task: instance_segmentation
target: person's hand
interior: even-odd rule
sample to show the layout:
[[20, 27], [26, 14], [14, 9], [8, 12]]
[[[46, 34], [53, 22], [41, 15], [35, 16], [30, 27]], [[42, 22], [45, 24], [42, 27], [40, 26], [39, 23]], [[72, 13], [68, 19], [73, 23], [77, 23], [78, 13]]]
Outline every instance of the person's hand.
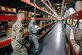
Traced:
[[38, 30], [42, 28], [40, 27], [38, 27]]
[[35, 28], [38, 28], [37, 24], [36, 26], [35, 24]]

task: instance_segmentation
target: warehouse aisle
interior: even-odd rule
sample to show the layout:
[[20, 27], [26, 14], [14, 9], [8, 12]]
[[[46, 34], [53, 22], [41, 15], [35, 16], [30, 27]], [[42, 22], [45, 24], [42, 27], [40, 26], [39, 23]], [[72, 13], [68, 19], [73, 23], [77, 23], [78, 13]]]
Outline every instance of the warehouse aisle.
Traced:
[[60, 21], [59, 23], [57, 23], [53, 29], [47, 34], [40, 44], [40, 47], [42, 47], [42, 53], [41, 51], [40, 55], [65, 55], [64, 42], [64, 36], [62, 30], [62, 25]]

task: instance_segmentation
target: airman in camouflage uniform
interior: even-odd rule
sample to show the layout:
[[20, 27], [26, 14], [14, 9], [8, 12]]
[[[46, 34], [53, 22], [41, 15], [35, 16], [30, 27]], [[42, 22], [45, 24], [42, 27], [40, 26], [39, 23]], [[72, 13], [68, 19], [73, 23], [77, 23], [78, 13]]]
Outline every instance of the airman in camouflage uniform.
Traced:
[[38, 28], [35, 27], [35, 19], [33, 18], [32, 17], [31, 21], [28, 26], [29, 38], [33, 44], [32, 47], [31, 51], [33, 52], [31, 53], [35, 53], [31, 55], [35, 55], [37, 53], [39, 46], [38, 40], [37, 33]]
[[24, 37], [24, 34], [23, 27], [21, 22], [24, 18], [24, 14], [22, 13], [18, 13], [17, 20], [13, 25], [12, 28], [12, 39], [11, 43], [13, 50], [14, 55], [28, 55], [27, 50], [26, 46], [25, 48], [27, 42], [26, 41]]

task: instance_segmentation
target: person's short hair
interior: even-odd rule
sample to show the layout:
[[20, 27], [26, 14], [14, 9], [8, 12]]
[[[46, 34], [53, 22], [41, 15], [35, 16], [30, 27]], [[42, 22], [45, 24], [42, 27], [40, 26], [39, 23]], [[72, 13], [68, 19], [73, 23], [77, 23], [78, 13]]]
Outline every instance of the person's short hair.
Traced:
[[24, 13], [22, 12], [18, 12], [17, 14], [17, 18], [18, 18], [22, 15], [24, 15]]

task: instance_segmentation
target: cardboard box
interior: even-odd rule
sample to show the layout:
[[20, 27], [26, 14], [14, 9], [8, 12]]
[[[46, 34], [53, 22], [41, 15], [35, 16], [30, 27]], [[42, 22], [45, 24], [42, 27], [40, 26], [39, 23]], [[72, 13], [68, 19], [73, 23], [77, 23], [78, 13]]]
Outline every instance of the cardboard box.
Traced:
[[76, 12], [77, 11], [78, 11], [82, 10], [82, 1], [77, 1], [75, 5]]
[[28, 12], [27, 18], [31, 19], [32, 15], [32, 13], [30, 12]]
[[69, 44], [67, 43], [65, 43], [66, 55], [71, 55], [70, 48]]
[[1, 10], [5, 10], [7, 9], [3, 6], [1, 6]]

